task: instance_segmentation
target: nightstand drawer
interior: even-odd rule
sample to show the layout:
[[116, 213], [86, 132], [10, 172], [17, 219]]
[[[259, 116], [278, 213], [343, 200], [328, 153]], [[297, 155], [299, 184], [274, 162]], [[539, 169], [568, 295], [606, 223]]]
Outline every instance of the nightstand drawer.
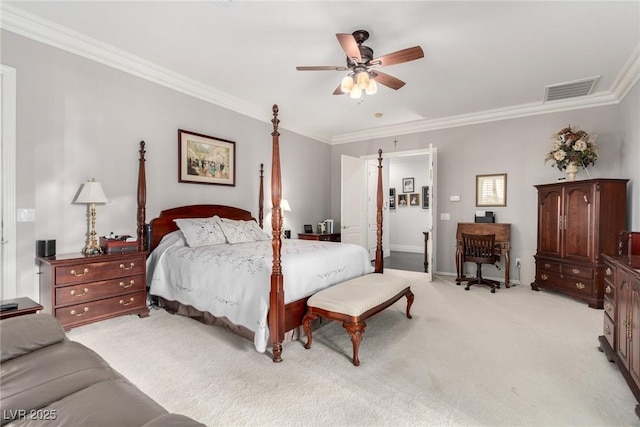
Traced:
[[70, 327], [76, 324], [82, 324], [87, 323], [131, 311], [137, 311], [142, 308], [146, 308], [146, 302], [145, 291], [89, 302], [82, 304], [71, 305], [63, 308], [56, 308], [55, 312], [55, 316], [64, 327]]
[[69, 284], [90, 282], [115, 278], [144, 273], [146, 268], [144, 257], [123, 260], [102, 262], [80, 263], [73, 265], [57, 267], [55, 273], [56, 286]]
[[72, 304], [77, 304], [92, 300], [105, 298], [144, 290], [145, 286], [145, 275], [137, 275], [135, 276], [129, 276], [122, 278], [76, 285], [57, 287], [55, 291], [55, 296], [56, 306], [60, 306]]

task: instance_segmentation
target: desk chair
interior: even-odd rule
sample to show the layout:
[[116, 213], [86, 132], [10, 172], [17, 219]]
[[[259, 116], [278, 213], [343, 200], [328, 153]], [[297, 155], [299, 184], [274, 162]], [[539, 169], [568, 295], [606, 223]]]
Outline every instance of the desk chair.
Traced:
[[[462, 262], [474, 262], [477, 266], [476, 277], [469, 280], [465, 288], [468, 292], [470, 286], [478, 284], [489, 286], [492, 293], [495, 293], [495, 289], [500, 287], [500, 282], [483, 278], [481, 268], [483, 264], [495, 264], [497, 260], [495, 248], [495, 234], [484, 235], [466, 234], [462, 234], [463, 247]], [[459, 280], [456, 285], [460, 285]]]

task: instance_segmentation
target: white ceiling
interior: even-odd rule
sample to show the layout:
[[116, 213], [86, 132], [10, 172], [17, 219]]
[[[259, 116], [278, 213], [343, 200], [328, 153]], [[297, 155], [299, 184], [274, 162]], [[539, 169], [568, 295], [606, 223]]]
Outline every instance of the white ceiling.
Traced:
[[[553, 111], [618, 102], [640, 75], [640, 1], [506, 2], [462, 1], [280, 1], [102, 1], [2, 1], [2, 27], [84, 55], [262, 120], [269, 120], [272, 103], [280, 106], [281, 126], [329, 143], [337, 143]], [[397, 91], [380, 86], [377, 95], [365, 97], [363, 102], [331, 94], [346, 73], [333, 71], [300, 72], [294, 68], [298, 65], [345, 65], [345, 56], [334, 34], [349, 33], [360, 28], [372, 34], [365, 44], [374, 49], [375, 57], [420, 44], [426, 58], [380, 69], [408, 83]], [[596, 76], [600, 76], [592, 95], [566, 101], [543, 102], [545, 86]]]

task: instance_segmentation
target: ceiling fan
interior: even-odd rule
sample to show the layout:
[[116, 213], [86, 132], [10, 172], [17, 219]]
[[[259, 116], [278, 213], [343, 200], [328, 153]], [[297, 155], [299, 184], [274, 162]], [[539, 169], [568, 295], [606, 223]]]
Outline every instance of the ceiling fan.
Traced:
[[360, 98], [363, 92], [370, 95], [376, 93], [377, 89], [376, 82], [395, 90], [399, 89], [404, 86], [405, 82], [378, 70], [377, 67], [393, 65], [415, 60], [425, 57], [421, 46], [416, 46], [397, 51], [374, 59], [372, 49], [362, 44], [369, 38], [369, 33], [364, 30], [357, 30], [350, 34], [336, 34], [337, 39], [347, 56], [346, 66], [299, 66], [295, 68], [300, 71], [319, 71], [324, 70], [349, 71], [348, 75], [343, 78], [342, 82], [332, 94], [337, 95], [349, 93], [352, 98]]

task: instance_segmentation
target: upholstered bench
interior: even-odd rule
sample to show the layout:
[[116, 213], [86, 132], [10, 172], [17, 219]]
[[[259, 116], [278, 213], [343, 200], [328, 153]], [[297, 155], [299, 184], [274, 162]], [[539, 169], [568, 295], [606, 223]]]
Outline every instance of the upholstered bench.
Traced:
[[400, 276], [377, 273], [371, 273], [338, 284], [318, 292], [307, 300], [308, 309], [303, 319], [303, 326], [307, 337], [306, 350], [311, 347], [312, 341], [311, 322], [318, 317], [344, 322], [343, 327], [349, 332], [353, 345], [353, 364], [357, 367], [360, 363], [358, 356], [359, 345], [366, 326], [365, 320], [395, 303], [404, 295], [407, 299], [406, 317], [411, 319], [410, 310], [414, 297], [408, 280]]

